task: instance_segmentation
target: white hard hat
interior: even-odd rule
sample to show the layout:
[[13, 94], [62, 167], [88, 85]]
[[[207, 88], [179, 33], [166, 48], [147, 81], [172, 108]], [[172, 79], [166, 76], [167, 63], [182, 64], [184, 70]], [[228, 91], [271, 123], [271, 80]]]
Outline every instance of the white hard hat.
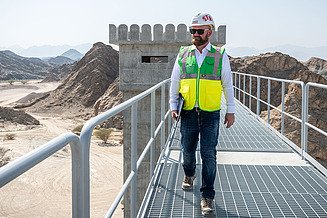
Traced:
[[192, 20], [190, 27], [197, 26], [207, 25], [211, 26], [212, 29], [215, 29], [215, 24], [213, 19], [211, 15], [207, 13], [200, 13], [196, 15], [195, 15]]

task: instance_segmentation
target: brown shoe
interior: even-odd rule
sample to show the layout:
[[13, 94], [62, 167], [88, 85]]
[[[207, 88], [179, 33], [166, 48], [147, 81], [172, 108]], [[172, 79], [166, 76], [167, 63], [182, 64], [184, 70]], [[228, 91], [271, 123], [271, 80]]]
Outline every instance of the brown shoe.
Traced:
[[195, 174], [194, 176], [188, 177], [189, 176], [184, 176], [183, 184], [182, 185], [182, 189], [187, 190], [189, 190], [193, 188], [193, 182], [195, 178]]
[[207, 198], [202, 198], [201, 201], [201, 207], [202, 215], [207, 215], [213, 213], [214, 213], [214, 206], [213, 199]]

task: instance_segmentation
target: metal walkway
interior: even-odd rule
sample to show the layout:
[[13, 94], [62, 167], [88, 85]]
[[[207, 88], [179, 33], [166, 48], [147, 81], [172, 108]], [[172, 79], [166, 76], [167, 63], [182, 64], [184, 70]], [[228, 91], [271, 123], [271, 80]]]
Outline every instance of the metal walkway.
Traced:
[[[301, 160], [300, 156], [293, 152], [289, 145], [287, 144], [255, 116], [237, 102], [236, 123], [231, 129], [224, 128], [221, 122], [218, 150], [218, 165], [215, 186], [216, 193], [215, 200], [215, 214], [211, 217], [327, 217], [327, 179], [323, 176], [312, 166]], [[182, 158], [180, 150], [175, 148], [180, 146], [180, 135], [177, 129], [173, 142], [172, 148], [168, 152], [166, 157], [162, 162], [161, 172], [155, 185], [145, 212], [145, 217], [201, 217], [200, 203], [201, 195], [199, 190], [201, 185], [201, 162], [198, 150], [196, 176], [193, 191], [183, 191], [181, 186], [184, 175], [181, 162]], [[226, 114], [223, 110], [221, 114]]]

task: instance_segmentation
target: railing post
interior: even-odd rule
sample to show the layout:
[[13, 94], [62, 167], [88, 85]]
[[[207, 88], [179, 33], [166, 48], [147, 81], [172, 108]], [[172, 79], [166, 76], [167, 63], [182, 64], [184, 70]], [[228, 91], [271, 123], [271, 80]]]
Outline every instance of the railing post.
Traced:
[[85, 128], [88, 124], [86, 123], [83, 127], [80, 136], [82, 156], [81, 167], [82, 165], [82, 172], [83, 172], [81, 176], [82, 178], [83, 192], [82, 202], [83, 200], [83, 218], [89, 218], [90, 216], [90, 157], [90, 145], [92, 133], [93, 128], [91, 131], [89, 128]]
[[137, 210], [137, 158], [137, 122], [138, 124], [137, 115], [137, 110], [138, 102], [136, 102], [132, 105], [131, 112], [131, 171], [134, 171], [135, 173], [131, 183], [130, 202], [130, 217], [134, 218], [135, 216], [136, 218], [137, 213], [136, 208]]
[[301, 121], [302, 119], [301, 126], [301, 156], [303, 160], [304, 158], [304, 152], [307, 152], [306, 137], [307, 139], [307, 130], [306, 126], [308, 109], [308, 103], [309, 89], [309, 85], [307, 84], [302, 83], [301, 85], [302, 91], [302, 106]]
[[[151, 138], [154, 138], [155, 128], [155, 91], [151, 93], [151, 119], [150, 134]], [[154, 140], [150, 148], [150, 181], [154, 171], [154, 167], [155, 149], [155, 140]]]
[[246, 82], [246, 75], [244, 75], [243, 80], [243, 105], [245, 105], [245, 97], [246, 85], [245, 80]]
[[260, 113], [260, 79], [261, 78], [257, 77], [257, 109], [256, 113], [259, 117]]
[[79, 140], [77, 141], [73, 141], [69, 144], [71, 144], [71, 153], [72, 161], [71, 159], [72, 165], [72, 217], [75, 218], [83, 217], [83, 203], [84, 189], [82, 181], [81, 183], [83, 173], [82, 162], [82, 154], [80, 141]]
[[241, 79], [240, 81], [241, 76], [239, 73], [238, 78], [238, 89], [239, 87], [238, 92], [238, 99], [240, 102], [241, 85]]
[[303, 138], [304, 143], [304, 148], [305, 152], [307, 152], [308, 138], [308, 128], [307, 124], [308, 120], [309, 100], [309, 90], [310, 84], [306, 84], [305, 87], [305, 99], [304, 106], [305, 104], [304, 119], [304, 135], [303, 133], [304, 139]]
[[236, 97], [237, 89], [236, 90], [237, 84], [237, 75], [239, 74], [234, 73], [234, 87], [235, 85], [234, 94], [235, 98]]
[[252, 107], [251, 103], [252, 97], [251, 98], [252, 92], [252, 76], [250, 76], [249, 81], [249, 95], [250, 93], [249, 100], [249, 107], [250, 111], [252, 111]]
[[284, 116], [285, 104], [284, 100], [285, 102], [285, 82], [282, 82], [282, 97], [281, 95], [282, 107], [281, 122], [281, 134], [284, 135]]
[[[161, 122], [163, 123], [165, 119], [165, 85], [164, 83], [161, 87]], [[161, 151], [164, 147], [165, 141], [165, 125], [163, 125], [161, 129]]]
[[267, 104], [268, 109], [267, 107], [268, 116], [267, 123], [270, 124], [270, 102], [271, 88], [271, 82], [269, 78], [268, 81], [268, 91], [267, 96], [268, 94], [267, 99], [268, 106]]

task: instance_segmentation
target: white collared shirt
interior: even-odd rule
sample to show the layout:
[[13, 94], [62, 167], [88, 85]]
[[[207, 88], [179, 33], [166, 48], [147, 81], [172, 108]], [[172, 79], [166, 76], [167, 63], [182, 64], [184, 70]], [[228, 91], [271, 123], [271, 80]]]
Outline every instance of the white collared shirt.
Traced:
[[[235, 113], [235, 109], [234, 94], [232, 79], [231, 69], [229, 60], [228, 55], [224, 51], [222, 58], [222, 65], [221, 78], [223, 90], [226, 101], [227, 113]], [[170, 97], [169, 101], [171, 110], [177, 110], [180, 84], [180, 67], [178, 63], [178, 56], [177, 56], [172, 72], [171, 76]], [[207, 46], [202, 50], [201, 54], [199, 50], [195, 49], [195, 55], [197, 63], [200, 68], [209, 50], [211, 50], [211, 43], [209, 42]]]

